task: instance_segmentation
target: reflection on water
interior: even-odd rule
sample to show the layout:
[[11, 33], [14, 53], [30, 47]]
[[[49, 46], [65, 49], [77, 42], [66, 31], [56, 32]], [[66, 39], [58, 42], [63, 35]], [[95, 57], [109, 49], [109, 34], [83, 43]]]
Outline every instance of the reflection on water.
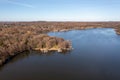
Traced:
[[0, 80], [120, 80], [120, 73], [119, 75], [120, 69], [120, 36], [116, 35], [114, 29], [108, 28], [107, 29], [103, 28], [99, 28], [97, 29], [80, 30], [76, 30], [65, 32], [54, 32], [48, 34], [51, 36], [53, 36], [62, 37], [70, 41], [71, 39], [74, 50], [70, 51], [71, 52], [60, 53], [54, 52], [50, 52], [47, 54], [42, 54], [38, 52], [34, 51], [24, 53], [19, 55], [14, 58], [7, 64], [0, 68]]

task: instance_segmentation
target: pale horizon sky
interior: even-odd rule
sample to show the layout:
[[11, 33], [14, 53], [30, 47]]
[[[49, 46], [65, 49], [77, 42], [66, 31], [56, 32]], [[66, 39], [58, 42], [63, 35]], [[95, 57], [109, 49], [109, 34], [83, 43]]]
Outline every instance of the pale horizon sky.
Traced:
[[0, 0], [0, 21], [120, 21], [120, 0]]

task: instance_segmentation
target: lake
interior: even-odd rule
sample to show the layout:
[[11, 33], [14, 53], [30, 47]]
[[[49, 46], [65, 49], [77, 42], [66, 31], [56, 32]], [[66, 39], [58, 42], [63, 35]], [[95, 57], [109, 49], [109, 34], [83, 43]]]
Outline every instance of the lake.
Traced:
[[65, 32], [51, 32], [47, 35], [61, 37], [72, 42], [72, 45], [74, 49], [65, 53], [63, 53], [51, 52], [46, 54], [42, 54], [38, 52], [33, 51], [29, 52], [26, 52], [22, 54], [18, 55], [14, 58], [8, 63], [4, 65], [4, 66], [0, 68], [0, 80], [120, 80], [120, 36], [116, 34], [116, 32], [111, 28], [95, 28], [97, 29], [78, 30], [73, 30]]

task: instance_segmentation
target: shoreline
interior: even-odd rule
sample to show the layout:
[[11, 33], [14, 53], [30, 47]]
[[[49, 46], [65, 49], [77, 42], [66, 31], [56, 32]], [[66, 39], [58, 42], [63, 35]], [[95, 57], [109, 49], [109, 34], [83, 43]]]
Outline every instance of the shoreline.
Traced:
[[39, 51], [40, 51], [44, 53], [48, 53], [50, 51], [55, 51], [60, 52], [73, 50], [72, 46], [71, 48], [63, 48], [65, 49], [59, 48], [49, 48], [51, 49], [44, 48], [40, 49], [42, 48], [36, 48], [32, 50]]
[[[95, 28], [106, 28], [106, 27], [96, 27], [94, 28], [94, 27], [86, 27], [86, 28], [80, 28], [80, 29], [63, 29], [63, 30], [56, 30], [56, 31], [52, 31], [52, 32], [67, 32], [67, 31], [71, 31], [71, 30], [87, 30], [87, 29], [95, 29]], [[109, 27], [110, 28], [114, 29], [117, 35], [120, 35], [120, 29], [116, 29], [117, 28]], [[108, 28], [108, 27], [107, 27]]]

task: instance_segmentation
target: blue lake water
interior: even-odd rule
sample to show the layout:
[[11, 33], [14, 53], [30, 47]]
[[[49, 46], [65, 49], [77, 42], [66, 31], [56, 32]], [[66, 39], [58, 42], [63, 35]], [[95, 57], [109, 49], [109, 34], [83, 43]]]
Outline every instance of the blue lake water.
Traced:
[[80, 30], [75, 30], [64, 32], [51, 32], [47, 35], [61, 37], [72, 42], [73, 50], [65, 53], [61, 53], [53, 52], [46, 54], [42, 54], [38, 52], [34, 52], [32, 51], [29, 53], [24, 53], [17, 56], [13, 59], [7, 64], [0, 68], [0, 80], [120, 80], [120, 36], [116, 34], [116, 32], [111, 28], [98, 28], [94, 29]]

